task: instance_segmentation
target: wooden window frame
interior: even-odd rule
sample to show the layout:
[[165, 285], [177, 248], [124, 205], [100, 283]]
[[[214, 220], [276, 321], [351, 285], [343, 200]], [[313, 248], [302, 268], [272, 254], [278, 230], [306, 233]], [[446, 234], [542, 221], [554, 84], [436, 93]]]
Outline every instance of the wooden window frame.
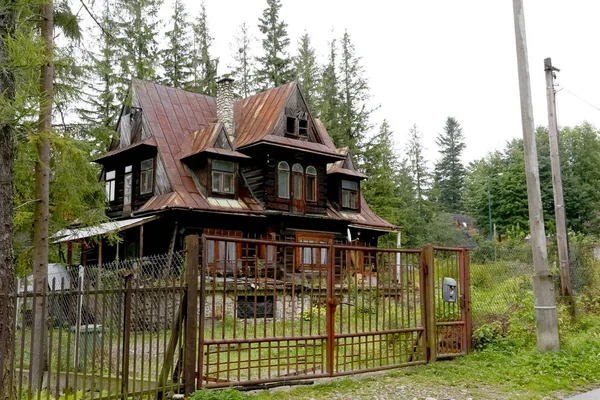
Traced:
[[[305, 183], [306, 187], [305, 192], [305, 198], [307, 202], [314, 203], [318, 202], [318, 176], [316, 168], [313, 166], [307, 166], [305, 174]], [[314, 198], [309, 198], [309, 187], [311, 187]]]
[[[154, 177], [155, 165], [155, 158], [150, 158], [140, 161], [140, 195], [150, 194], [154, 192], [154, 185], [155, 181]], [[144, 183], [145, 179], [144, 178], [148, 173], [150, 176], [150, 183], [149, 188], [144, 188]], [[152, 166], [144, 168], [143, 164], [149, 161], [150, 161]]]
[[[105, 176], [105, 185], [106, 195], [109, 203], [111, 203], [115, 201], [116, 197], [116, 170], [109, 170], [111, 171], [106, 171]], [[110, 173], [112, 173], [112, 178], [108, 178]]]
[[[233, 161], [216, 159], [210, 159], [210, 184], [209, 186], [211, 194], [214, 194], [222, 196], [230, 196], [235, 197], [237, 194], [236, 176], [237, 174], [237, 163]], [[219, 169], [214, 166], [218, 163], [228, 163], [232, 165], [232, 170]], [[225, 191], [225, 177], [227, 176], [231, 177], [231, 191]], [[219, 186], [219, 190], [214, 190], [215, 173], [220, 176]]]
[[[286, 161], [280, 161], [277, 165], [277, 197], [281, 199], [289, 199], [291, 198], [290, 194], [291, 184], [290, 185], [291, 171], [289, 165]], [[287, 177], [286, 182], [287, 180], [287, 186], [286, 195], [282, 197], [281, 188], [281, 184], [283, 180], [281, 174], [285, 174]], [[281, 167], [285, 164], [285, 169]]]
[[[326, 249], [321, 247], [312, 248], [308, 247], [296, 247], [296, 258], [294, 268], [297, 272], [303, 269], [308, 270], [326, 270], [327, 268], [330, 248]], [[298, 232], [296, 235], [296, 240], [299, 244], [305, 242], [309, 245], [311, 244], [332, 245], [334, 237], [333, 235], [305, 232]], [[304, 263], [305, 252], [307, 248], [311, 250], [311, 263]], [[314, 260], [319, 260], [319, 262], [315, 264]], [[324, 256], [326, 262], [322, 262]], [[325, 251], [325, 255], [323, 255], [323, 251]]]
[[[242, 238], [242, 232], [233, 231], [224, 236], [222, 240], [208, 240], [206, 253], [208, 270], [214, 273], [215, 272], [221, 272], [225, 274], [227, 273], [227, 266], [224, 262], [237, 264], [237, 262], [241, 259], [242, 253], [242, 243], [227, 240], [227, 236], [229, 236], [233, 238]], [[233, 260], [229, 259], [228, 254], [229, 248], [228, 250], [229, 243], [235, 244], [235, 259]], [[224, 243], [223, 249], [220, 248], [222, 247], [216, 243]], [[224, 250], [224, 254], [220, 254], [222, 250]], [[234, 269], [238, 265], [233, 265]]]
[[[352, 180], [342, 179], [340, 182], [340, 204], [341, 208], [348, 210], [359, 211], [361, 206], [360, 197], [360, 182]], [[344, 192], [348, 192], [355, 195], [356, 201], [355, 207], [344, 205]], [[344, 182], [356, 183], [356, 189], [344, 188]]]
[[[133, 190], [134, 186], [133, 173], [133, 165], [125, 166], [124, 172], [123, 187], [123, 204], [124, 208], [132, 206], [133, 200]], [[130, 179], [129, 186], [129, 192], [128, 189], [127, 180]], [[129, 201], [127, 203], [127, 197], [129, 197]]]

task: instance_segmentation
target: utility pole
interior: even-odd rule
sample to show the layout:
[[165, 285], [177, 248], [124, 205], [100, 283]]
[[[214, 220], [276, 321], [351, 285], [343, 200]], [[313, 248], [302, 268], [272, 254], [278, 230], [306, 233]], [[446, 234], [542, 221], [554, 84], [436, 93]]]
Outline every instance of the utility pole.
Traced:
[[555, 210], [556, 228], [556, 234], [559, 260], [561, 283], [561, 294], [567, 303], [571, 316], [575, 318], [575, 303], [573, 298], [570, 271], [568, 241], [566, 223], [566, 214], [563, 193], [561, 170], [559, 148], [559, 138], [556, 113], [556, 107], [554, 85], [555, 72], [561, 71], [552, 66], [551, 58], [545, 58], [544, 65], [546, 84], [549, 129], [549, 142]]
[[533, 285], [537, 333], [537, 345], [540, 350], [558, 352], [559, 348], [558, 325], [553, 280], [548, 265], [546, 241], [540, 188], [538, 163], [535, 136], [528, 61], [523, 4], [523, 0], [513, 0], [514, 21], [517, 56], [524, 149], [530, 229], [534, 268]]

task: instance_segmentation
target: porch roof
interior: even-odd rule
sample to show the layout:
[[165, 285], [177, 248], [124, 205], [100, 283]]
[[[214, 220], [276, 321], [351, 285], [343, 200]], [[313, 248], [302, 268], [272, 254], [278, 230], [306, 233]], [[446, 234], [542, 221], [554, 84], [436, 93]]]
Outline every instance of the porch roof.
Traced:
[[65, 229], [58, 232], [52, 236], [53, 243], [57, 243], [73, 241], [96, 236], [103, 235], [110, 232], [116, 232], [125, 230], [133, 227], [138, 226], [156, 219], [160, 216], [147, 216], [145, 217], [132, 218], [123, 220], [106, 222], [98, 225], [87, 227], [72, 229]]

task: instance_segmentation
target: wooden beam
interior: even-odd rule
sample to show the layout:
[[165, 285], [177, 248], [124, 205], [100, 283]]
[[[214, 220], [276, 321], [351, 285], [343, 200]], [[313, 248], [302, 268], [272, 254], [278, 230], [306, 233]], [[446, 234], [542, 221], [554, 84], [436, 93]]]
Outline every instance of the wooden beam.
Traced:
[[139, 258], [142, 258], [144, 253], [143, 248], [144, 243], [143, 239], [144, 231], [144, 226], [143, 224], [139, 226]]

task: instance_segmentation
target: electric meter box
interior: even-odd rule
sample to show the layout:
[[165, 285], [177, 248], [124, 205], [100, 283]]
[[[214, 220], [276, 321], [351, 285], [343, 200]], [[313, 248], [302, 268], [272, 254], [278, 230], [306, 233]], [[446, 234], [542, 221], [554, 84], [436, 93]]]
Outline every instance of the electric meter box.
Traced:
[[442, 293], [442, 297], [444, 302], [448, 302], [452, 303], [456, 302], [457, 283], [455, 279], [447, 277], [446, 276], [443, 280]]

